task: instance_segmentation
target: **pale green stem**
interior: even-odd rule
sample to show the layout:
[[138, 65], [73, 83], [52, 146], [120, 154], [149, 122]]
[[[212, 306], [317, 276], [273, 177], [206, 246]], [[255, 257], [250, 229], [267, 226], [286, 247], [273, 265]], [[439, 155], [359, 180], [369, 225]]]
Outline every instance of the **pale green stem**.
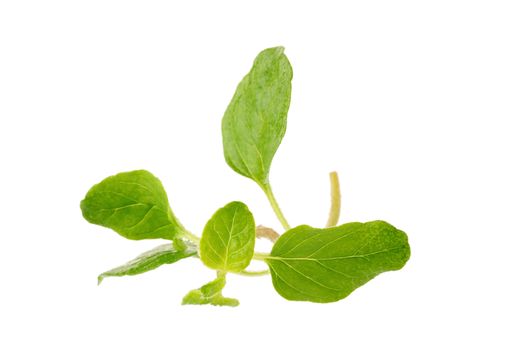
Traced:
[[266, 195], [274, 212], [285, 230], [289, 230], [291, 228], [283, 214], [276, 200], [270, 185], [268, 182], [268, 184], [262, 185], [261, 186], [262, 189]]
[[259, 260], [264, 261], [265, 259], [266, 258], [270, 256], [268, 253], [263, 253], [255, 252], [253, 256], [254, 261], [255, 260]]
[[184, 230], [183, 235], [183, 237], [189, 240], [194, 243], [198, 246], [200, 241], [200, 238], [190, 232], [186, 230]]
[[331, 206], [329, 214], [329, 217], [327, 222], [326, 227], [336, 226], [338, 222], [340, 216], [341, 202], [341, 198], [339, 181], [337, 172], [334, 171], [329, 174], [330, 178], [331, 188]]
[[237, 272], [235, 273], [241, 275], [246, 276], [250, 276], [252, 277], [261, 276], [269, 274], [269, 270], [253, 271], [244, 270], [244, 271]]
[[184, 227], [178, 220], [171, 209], [169, 210], [169, 214], [171, 218], [178, 226], [182, 228], [182, 236], [187, 239], [191, 241], [197, 245], [198, 247], [200, 240], [201, 239], [190, 232], [186, 229]]

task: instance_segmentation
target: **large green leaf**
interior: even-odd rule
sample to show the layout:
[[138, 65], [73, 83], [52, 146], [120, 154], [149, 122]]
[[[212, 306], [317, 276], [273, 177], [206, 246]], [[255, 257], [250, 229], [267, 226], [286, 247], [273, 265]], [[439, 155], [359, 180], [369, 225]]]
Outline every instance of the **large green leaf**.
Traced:
[[305, 225], [293, 228], [281, 236], [274, 246], [270, 255], [265, 260], [270, 267], [273, 284], [279, 294], [289, 300], [309, 301], [323, 303], [336, 301], [344, 298], [357, 288], [364, 284], [382, 272], [401, 269], [410, 257], [410, 249], [406, 234], [384, 221], [374, 221], [366, 223], [349, 223], [336, 227], [324, 229], [313, 228]]
[[246, 268], [249, 264], [253, 256], [255, 241], [255, 224], [253, 216], [246, 205], [240, 202], [231, 202], [216, 212], [205, 226], [200, 243], [200, 255], [201, 259], [205, 265], [213, 269], [222, 271], [239, 272]]
[[190, 291], [183, 299], [182, 304], [185, 305], [185, 304], [202, 305], [209, 304], [219, 306], [238, 306], [239, 302], [237, 299], [225, 297], [222, 295], [222, 291], [226, 283], [225, 274], [219, 274], [216, 279], [206, 284], [200, 288]]
[[250, 71], [241, 81], [224, 115], [222, 122], [222, 129], [224, 153], [226, 161], [233, 170], [242, 175], [250, 178], [262, 186], [267, 184], [271, 162], [285, 133], [291, 93], [292, 68], [281, 46], [264, 50], [256, 58]]
[[126, 238], [136, 240], [162, 238], [172, 240], [176, 235], [184, 233], [184, 229], [177, 219], [173, 215], [169, 206], [168, 199], [160, 180], [146, 170], [138, 170], [116, 174], [107, 178], [90, 189], [81, 203], [81, 209], [84, 217], [88, 222], [110, 228]]
[[192, 246], [186, 247], [186, 249], [179, 250], [175, 248], [183, 247], [180, 241], [175, 245], [171, 243], [161, 245], [140, 255], [139, 256], [123, 265], [102, 273], [98, 278], [98, 283], [100, 284], [104, 278], [109, 277], [128, 276], [140, 274], [153, 270], [162, 265], [171, 264], [185, 258], [196, 255], [197, 253], [196, 247]]

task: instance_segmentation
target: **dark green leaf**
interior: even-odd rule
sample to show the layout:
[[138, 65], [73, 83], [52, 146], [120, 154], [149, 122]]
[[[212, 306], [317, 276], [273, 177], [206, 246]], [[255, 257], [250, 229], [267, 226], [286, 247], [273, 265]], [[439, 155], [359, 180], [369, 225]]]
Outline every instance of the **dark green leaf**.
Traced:
[[[140, 274], [153, 270], [162, 265], [167, 264], [171, 264], [181, 259], [196, 255], [197, 253], [196, 247], [187, 247], [183, 250], [175, 250], [173, 244], [170, 243], [161, 245], [140, 255], [136, 258], [123, 265], [103, 273], [98, 278], [99, 285], [105, 277], [124, 276], [128, 276]], [[182, 242], [179, 241], [178, 246], [180, 247]]]
[[410, 257], [410, 249], [406, 234], [387, 223], [382, 221], [374, 221], [366, 223], [349, 223], [336, 227], [324, 229], [319, 229], [306, 226], [301, 226], [291, 229], [279, 238], [266, 261], [270, 268], [274, 287], [280, 295], [289, 300], [311, 301], [323, 303], [336, 301], [344, 298], [357, 288], [361, 286], [382, 272], [401, 269]]
[[286, 131], [287, 115], [290, 103], [291, 91], [292, 68], [285, 54], [283, 46], [264, 50], [256, 58], [250, 71], [241, 81], [223, 117], [222, 124], [223, 143], [225, 159], [228, 164], [233, 170], [242, 175], [250, 178], [262, 186], [267, 184], [271, 162]]
[[225, 274], [220, 274], [216, 279], [201, 287], [201, 288], [190, 291], [183, 299], [182, 304], [188, 304], [201, 305], [208, 304], [220, 306], [238, 306], [239, 302], [237, 299], [229, 298], [222, 296], [222, 291], [226, 283]]
[[172, 240], [177, 234], [183, 234], [184, 229], [177, 219], [173, 215], [169, 206], [168, 199], [161, 182], [152, 174], [144, 170], [138, 170], [116, 174], [107, 178], [90, 189], [85, 198], [81, 203], [81, 209], [84, 217], [88, 222], [110, 228], [126, 238], [136, 240], [162, 238]]
[[205, 226], [200, 243], [200, 256], [204, 264], [213, 269], [222, 271], [239, 272], [246, 268], [249, 264], [253, 256], [255, 241], [255, 223], [252, 215], [247, 206], [240, 202], [232, 202], [227, 205], [216, 212]]

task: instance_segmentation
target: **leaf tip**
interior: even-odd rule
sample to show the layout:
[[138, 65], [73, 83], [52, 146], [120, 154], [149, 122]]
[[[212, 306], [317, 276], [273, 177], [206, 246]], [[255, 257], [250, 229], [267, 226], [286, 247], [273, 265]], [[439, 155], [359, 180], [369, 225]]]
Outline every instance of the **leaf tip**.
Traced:
[[285, 49], [285, 47], [283, 46], [277, 46], [275, 47], [274, 48], [274, 49], [277, 54], [281, 54], [284, 53]]
[[236, 307], [240, 305], [239, 299], [224, 297], [221, 296], [214, 299], [211, 301], [211, 305], [216, 306], [223, 306]]

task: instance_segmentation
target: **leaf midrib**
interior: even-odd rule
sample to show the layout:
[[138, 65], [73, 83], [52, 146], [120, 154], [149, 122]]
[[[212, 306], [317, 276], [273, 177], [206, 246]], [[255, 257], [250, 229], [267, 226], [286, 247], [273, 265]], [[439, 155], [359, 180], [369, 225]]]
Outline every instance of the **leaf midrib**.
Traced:
[[228, 266], [229, 254], [230, 245], [232, 237], [236, 217], [238, 210], [236, 207], [232, 218], [231, 224], [228, 230], [228, 241], [226, 245], [225, 257], [223, 267], [224, 270], [226, 270]]
[[303, 257], [292, 257], [274, 256], [270, 255], [263, 258], [266, 260], [277, 260], [300, 261], [320, 261], [341, 260], [357, 258], [365, 258], [369, 256], [384, 253], [402, 249], [404, 249], [404, 245], [392, 248], [386, 249], [379, 251], [366, 254], [358, 255], [353, 255], [334, 257], [315, 258]]

